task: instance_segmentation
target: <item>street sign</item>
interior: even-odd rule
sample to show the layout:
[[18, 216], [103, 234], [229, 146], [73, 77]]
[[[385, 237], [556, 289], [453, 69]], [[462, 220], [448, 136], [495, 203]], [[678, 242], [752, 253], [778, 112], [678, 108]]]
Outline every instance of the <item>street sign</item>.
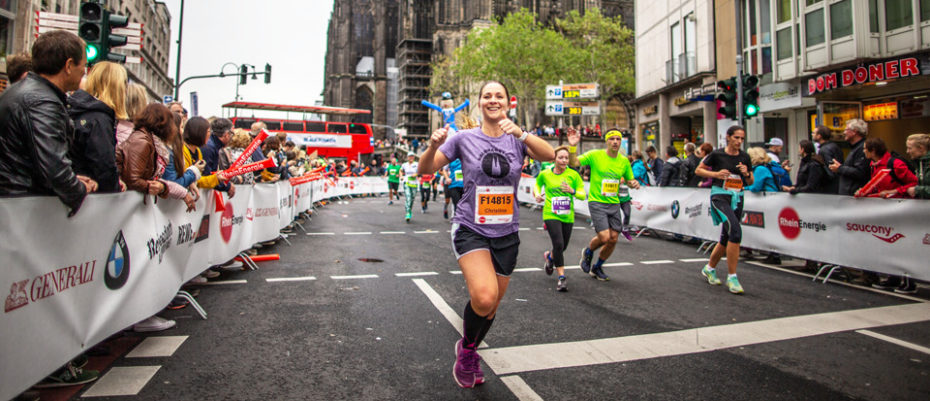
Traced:
[[195, 90], [194, 92], [190, 92], [191, 108], [191, 116], [197, 116], [199, 115], [198, 108], [198, 102], [199, 98], [198, 94]]
[[591, 99], [599, 97], [599, 85], [596, 83], [584, 83], [580, 84], [548, 85], [546, 87], [546, 100], [557, 99]]
[[600, 115], [600, 110], [599, 103], [596, 101], [546, 101], [545, 114], [551, 116], [580, 115]]
[[173, 96], [171, 95], [164, 95], [163, 98], [163, 103], [166, 104], [173, 102]]

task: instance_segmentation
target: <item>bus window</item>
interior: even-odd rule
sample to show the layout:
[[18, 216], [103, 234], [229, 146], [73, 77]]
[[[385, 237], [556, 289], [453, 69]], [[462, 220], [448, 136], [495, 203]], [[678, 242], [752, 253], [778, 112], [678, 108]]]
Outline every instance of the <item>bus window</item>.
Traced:
[[329, 123], [328, 125], [327, 123], [327, 132], [332, 133], [347, 133], [347, 129], [346, 124], [333, 123]]
[[304, 131], [304, 127], [302, 122], [285, 122], [283, 125], [283, 130], [286, 131], [296, 131], [300, 132]]
[[367, 131], [365, 124], [354, 123], [349, 125], [349, 133], [354, 134], [368, 134], [368, 129]]
[[325, 124], [324, 122], [314, 121], [306, 121], [306, 131], [309, 132], [325, 132]]
[[267, 127], [267, 130], [281, 130], [281, 122], [279, 121], [264, 121]]
[[251, 129], [251, 125], [256, 121], [254, 119], [240, 118], [235, 118], [235, 122], [234, 127], [237, 128], [248, 129], [246, 130]]

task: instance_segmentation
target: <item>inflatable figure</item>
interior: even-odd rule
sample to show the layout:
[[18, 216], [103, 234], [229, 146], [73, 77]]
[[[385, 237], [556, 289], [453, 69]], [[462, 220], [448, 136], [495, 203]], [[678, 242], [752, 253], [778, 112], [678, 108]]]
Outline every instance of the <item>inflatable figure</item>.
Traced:
[[449, 125], [453, 132], [458, 131], [455, 121], [455, 114], [471, 104], [467, 98], [460, 106], [453, 108], [453, 102], [451, 94], [445, 91], [442, 95], [442, 99], [440, 102], [440, 107], [426, 100], [420, 101], [423, 105], [439, 112], [442, 114], [444, 123]]

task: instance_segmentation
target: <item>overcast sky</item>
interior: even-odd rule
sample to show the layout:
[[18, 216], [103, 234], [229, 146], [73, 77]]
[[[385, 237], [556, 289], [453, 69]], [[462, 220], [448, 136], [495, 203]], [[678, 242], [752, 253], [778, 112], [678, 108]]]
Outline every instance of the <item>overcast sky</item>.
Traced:
[[[311, 105], [322, 98], [324, 63], [328, 22], [334, 0], [187, 0], [185, 4], [181, 59], [181, 79], [195, 75], [218, 74], [224, 63], [251, 64], [262, 72], [266, 63], [272, 64], [272, 83], [265, 85], [261, 75], [256, 81], [249, 78], [247, 84], [238, 88], [242, 101], [296, 105]], [[236, 77], [192, 79], [180, 88], [179, 98], [190, 111], [190, 92], [197, 91], [199, 98], [199, 114], [203, 116], [221, 115], [221, 105], [234, 100], [236, 85]], [[164, 0], [172, 16], [172, 44], [168, 75], [175, 77], [180, 4], [181, 0]], [[236, 68], [230, 65], [224, 71], [232, 74]], [[265, 111], [255, 115], [276, 116]]]

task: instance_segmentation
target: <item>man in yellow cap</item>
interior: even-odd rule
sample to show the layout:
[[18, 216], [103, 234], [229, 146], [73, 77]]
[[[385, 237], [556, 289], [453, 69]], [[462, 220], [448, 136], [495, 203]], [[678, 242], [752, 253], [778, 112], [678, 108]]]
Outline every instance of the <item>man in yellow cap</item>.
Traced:
[[[601, 281], [609, 281], [608, 277], [602, 270], [603, 263], [612, 253], [621, 232], [628, 241], [632, 241], [632, 237], [625, 228], [630, 219], [630, 201], [629, 188], [638, 189], [640, 185], [634, 178], [630, 162], [620, 151], [623, 135], [616, 129], [612, 129], [605, 134], [607, 149], [591, 150], [580, 156], [576, 156], [576, 147], [580, 140], [580, 134], [576, 132], [568, 134], [570, 164], [576, 168], [580, 165], [591, 167], [589, 199], [588, 207], [597, 234], [591, 240], [588, 246], [584, 248], [580, 264], [582, 270]], [[600, 248], [598, 259], [592, 266], [591, 262], [595, 251]], [[619, 216], [622, 210], [624, 217]]]

